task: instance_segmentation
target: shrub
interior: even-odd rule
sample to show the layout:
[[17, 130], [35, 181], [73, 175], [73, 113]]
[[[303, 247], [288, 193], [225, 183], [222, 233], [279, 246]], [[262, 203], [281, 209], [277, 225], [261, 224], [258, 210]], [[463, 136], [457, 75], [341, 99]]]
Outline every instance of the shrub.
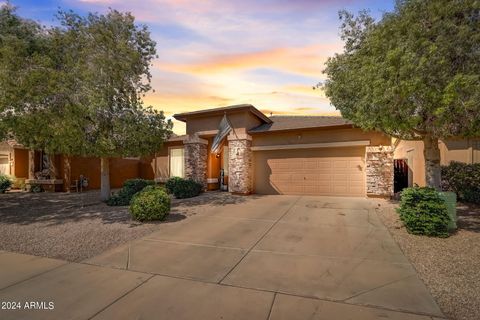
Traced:
[[12, 187], [16, 189], [25, 190], [26, 190], [26, 185], [25, 180], [27, 179], [23, 178], [14, 178]]
[[12, 181], [9, 177], [3, 174], [0, 174], [0, 193], [4, 193], [11, 187], [13, 182]]
[[181, 179], [176, 182], [173, 192], [174, 196], [179, 199], [188, 198], [194, 197], [199, 195], [201, 192], [203, 188], [202, 184], [199, 183], [191, 179], [185, 180], [186, 179]]
[[33, 193], [39, 193], [44, 192], [44, 189], [42, 185], [38, 184], [31, 184], [30, 187], [29, 191]]
[[141, 221], [164, 220], [170, 211], [170, 196], [166, 193], [164, 189], [156, 186], [147, 186], [140, 192], [134, 195], [131, 202], [130, 207], [130, 211], [132, 218]]
[[130, 179], [125, 181], [122, 188], [115, 194], [110, 197], [107, 201], [107, 205], [112, 206], [124, 206], [129, 205], [131, 201], [133, 196], [137, 193], [143, 190], [146, 186], [150, 186], [155, 184], [154, 180], [136, 179]]
[[167, 191], [169, 194], [173, 194], [174, 192], [175, 187], [178, 181], [185, 180], [179, 177], [171, 177], [173, 178], [169, 178], [165, 184], [165, 187]]
[[446, 191], [454, 191], [459, 199], [467, 202], [480, 203], [480, 164], [466, 164], [458, 162], [452, 162], [447, 166], [442, 166], [442, 188]]
[[408, 232], [413, 234], [422, 235], [444, 237], [449, 237], [448, 226], [450, 219], [445, 202], [435, 189], [427, 187], [414, 187], [405, 189], [401, 192], [401, 199], [400, 206], [397, 210]]

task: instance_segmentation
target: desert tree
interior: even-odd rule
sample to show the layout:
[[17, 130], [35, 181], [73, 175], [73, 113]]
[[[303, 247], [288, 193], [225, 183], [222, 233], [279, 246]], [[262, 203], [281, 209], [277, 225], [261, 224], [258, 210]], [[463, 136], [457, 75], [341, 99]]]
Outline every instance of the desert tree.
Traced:
[[341, 37], [345, 44], [343, 52], [328, 59], [325, 72], [327, 79], [323, 84], [326, 95], [343, 116], [364, 129], [381, 131], [398, 139], [423, 141], [427, 185], [437, 188], [441, 187], [439, 138], [480, 136], [480, 2], [472, 0], [455, 1], [445, 0], [398, 0], [393, 11], [386, 14], [377, 22], [365, 10], [355, 16], [347, 11], [340, 11]]
[[156, 53], [155, 45], [146, 26], [136, 24], [133, 15], [112, 10], [105, 14], [90, 14], [82, 16], [70, 11], [60, 11], [57, 16], [58, 27], [44, 27], [33, 21], [19, 17], [12, 6], [8, 4], [0, 8], [0, 134], [12, 136], [28, 148], [44, 150], [49, 153], [63, 153], [68, 160], [70, 156], [95, 156], [101, 158], [101, 199], [106, 200], [110, 195], [109, 172], [109, 159], [113, 157], [136, 157], [151, 154], [159, 149], [171, 133], [172, 123], [166, 120], [163, 113], [143, 105], [142, 98], [151, 88], [150, 67]]

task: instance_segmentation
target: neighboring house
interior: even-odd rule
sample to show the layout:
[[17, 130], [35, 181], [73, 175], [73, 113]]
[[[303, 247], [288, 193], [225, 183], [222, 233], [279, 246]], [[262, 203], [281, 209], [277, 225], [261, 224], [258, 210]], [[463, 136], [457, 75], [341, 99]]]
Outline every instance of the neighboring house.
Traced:
[[5, 174], [11, 176], [28, 177], [28, 150], [24, 149], [21, 145], [17, 144], [14, 140], [10, 140], [6, 141], [0, 142], [0, 174]]
[[[426, 186], [425, 175], [424, 147], [422, 141], [406, 141], [393, 139], [392, 143], [395, 147], [394, 155], [394, 159], [402, 159], [408, 164], [408, 186], [412, 186], [415, 184], [422, 186]], [[439, 145], [441, 157], [441, 165], [447, 165], [452, 161], [462, 162], [467, 164], [480, 163], [480, 139], [449, 139], [444, 141], [440, 141]]]
[[[100, 159], [93, 157], [66, 157], [62, 155], [57, 155], [50, 157], [40, 151], [35, 151], [29, 150], [12, 140], [0, 142], [0, 172], [15, 177], [19, 185], [26, 183], [33, 184], [41, 184], [48, 191], [67, 191], [82, 176], [88, 179], [88, 189], [96, 189], [100, 188]], [[152, 175], [153, 169], [150, 163], [138, 158], [112, 158], [110, 162], [110, 181], [112, 188], [120, 188], [126, 179]]]
[[[110, 161], [110, 181], [113, 188], [120, 187], [125, 179], [139, 177], [163, 182], [174, 176], [196, 179], [208, 190], [220, 189], [221, 171], [225, 172], [223, 181], [231, 193], [246, 194], [283, 194], [370, 197], [387, 197], [393, 194], [394, 178], [394, 159], [408, 165], [408, 184], [425, 185], [424, 170], [423, 143], [419, 141], [398, 141], [377, 131], [364, 131], [342, 117], [328, 116], [267, 116], [251, 105], [246, 104], [177, 114], [173, 117], [186, 123], [186, 135], [171, 137], [156, 154], [142, 159], [125, 159], [115, 158]], [[27, 150], [12, 142], [0, 144], [0, 170], [18, 178], [31, 178], [44, 169], [45, 157], [41, 152]], [[81, 174], [89, 178], [89, 188], [100, 188], [100, 158], [69, 157], [70, 171], [66, 166], [66, 157], [57, 154], [52, 162], [55, 174], [54, 178], [63, 190], [68, 190], [69, 180], [77, 180]], [[450, 140], [440, 144], [443, 165], [453, 160], [469, 163], [480, 161], [480, 140]], [[212, 153], [211, 148], [221, 120], [226, 116], [232, 128], [218, 152]]]

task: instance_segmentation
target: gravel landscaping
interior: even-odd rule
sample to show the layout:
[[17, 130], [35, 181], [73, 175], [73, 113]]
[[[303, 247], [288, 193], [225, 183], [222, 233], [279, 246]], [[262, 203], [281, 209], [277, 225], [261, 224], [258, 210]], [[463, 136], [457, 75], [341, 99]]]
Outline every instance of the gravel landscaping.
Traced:
[[[155, 231], [161, 223], [173, 223], [196, 213], [189, 204], [185, 206], [179, 201], [174, 199], [172, 203], [172, 211], [165, 222], [147, 223], [140, 223], [132, 220], [128, 211], [128, 207], [110, 207], [99, 201], [99, 193], [95, 191], [80, 193], [24, 193], [16, 192], [4, 194], [0, 194], [0, 250], [23, 253], [77, 262], [96, 255], [106, 250]], [[208, 201], [208, 197], [201, 196], [184, 203]]]
[[421, 278], [425, 283], [438, 303], [445, 315], [452, 319], [463, 320], [480, 320], [480, 207], [460, 204], [457, 209], [459, 230], [454, 234], [445, 239], [411, 235], [407, 233], [394, 209], [395, 205], [390, 204], [378, 209], [378, 214], [404, 253], [414, 266]]

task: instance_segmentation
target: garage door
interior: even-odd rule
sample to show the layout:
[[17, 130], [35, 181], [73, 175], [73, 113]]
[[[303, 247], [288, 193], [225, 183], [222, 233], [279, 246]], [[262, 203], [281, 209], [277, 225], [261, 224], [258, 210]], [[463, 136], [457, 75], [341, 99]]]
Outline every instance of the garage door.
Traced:
[[291, 194], [341, 196], [365, 196], [365, 175], [364, 171], [365, 163], [364, 157], [365, 147], [348, 147], [346, 148], [300, 149], [294, 150], [254, 151], [254, 183], [255, 192], [261, 194]]

